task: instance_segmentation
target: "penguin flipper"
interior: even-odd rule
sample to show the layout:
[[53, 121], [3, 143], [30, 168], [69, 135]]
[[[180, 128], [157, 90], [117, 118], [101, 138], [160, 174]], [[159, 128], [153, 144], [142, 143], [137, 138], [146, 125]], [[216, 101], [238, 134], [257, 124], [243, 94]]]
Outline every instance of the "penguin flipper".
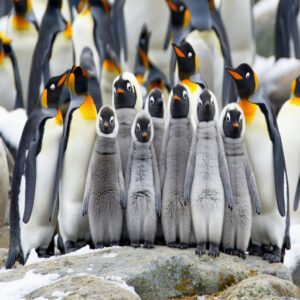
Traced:
[[124, 177], [125, 191], [126, 198], [125, 202], [127, 205], [127, 202], [128, 192], [131, 180], [131, 174], [132, 166], [133, 154], [134, 146], [133, 142], [132, 142], [128, 156], [127, 163], [127, 164]]
[[[297, 14], [298, 13], [292, 15], [290, 19], [290, 26], [291, 38], [293, 42], [295, 55], [295, 58], [300, 59], [300, 46], [299, 35], [300, 35], [298, 27], [297, 18]], [[297, 12], [300, 10], [298, 8], [298, 10]]]
[[167, 150], [169, 139], [170, 132], [169, 127], [169, 125], [168, 125], [165, 130], [163, 141], [163, 143], [159, 160], [159, 171], [161, 190], [162, 190], [164, 184], [166, 173], [166, 164]]
[[216, 124], [217, 140], [218, 148], [220, 175], [223, 185], [224, 190], [225, 198], [227, 202], [228, 208], [232, 210], [233, 206], [233, 196], [231, 186], [229, 171], [226, 158], [223, 142], [222, 138], [218, 129], [217, 125]]
[[294, 200], [294, 204], [293, 207], [294, 211], [297, 211], [299, 205], [300, 189], [300, 175], [298, 179], [297, 187]]
[[163, 49], [166, 50], [167, 50], [167, 49], [169, 45], [171, 40], [172, 30], [172, 23], [171, 18], [170, 16], [169, 20], [166, 34], [163, 45]]
[[88, 88], [89, 94], [92, 98], [94, 101], [97, 111], [98, 112], [102, 106], [103, 105], [101, 92], [99, 83], [97, 78], [96, 77], [92, 77], [89, 79]]
[[127, 204], [126, 201], [127, 203], [125, 188], [124, 175], [123, 177], [122, 168], [121, 157], [118, 145], [117, 143], [117, 160], [118, 171], [117, 169], [118, 174], [118, 178], [120, 193], [120, 203], [123, 209], [125, 209]]
[[186, 205], [189, 203], [190, 199], [190, 194], [194, 176], [195, 165], [196, 157], [196, 149], [198, 141], [197, 135], [195, 132], [190, 150], [189, 156], [187, 164], [185, 179], [184, 188], [184, 204]]
[[279, 212], [282, 217], [285, 216], [285, 201], [288, 201], [288, 194], [285, 198], [285, 183], [287, 192], [288, 190], [288, 185], [286, 169], [285, 161], [282, 143], [280, 134], [278, 128], [277, 122], [271, 107], [269, 103], [265, 100], [260, 100], [265, 97], [259, 98], [257, 94], [250, 100], [257, 104], [264, 115], [266, 120], [267, 125], [270, 138], [273, 144], [273, 156], [274, 168], [275, 188], [277, 204]]
[[153, 144], [151, 146], [152, 161], [153, 177], [154, 182], [155, 198], [155, 203], [156, 211], [159, 218], [161, 215], [161, 205], [162, 207], [161, 200], [161, 193], [160, 184], [159, 173], [157, 164], [157, 160], [155, 150]]
[[82, 211], [82, 215], [85, 216], [88, 212], [88, 208], [90, 196], [91, 191], [93, 182], [93, 164], [94, 160], [93, 158], [95, 154], [93, 153], [91, 158], [88, 170], [87, 176], [84, 193], [83, 200]]
[[245, 170], [247, 182], [248, 187], [253, 204], [256, 210], [256, 213], [259, 214], [261, 213], [260, 201], [259, 198], [258, 191], [255, 178], [251, 164], [249, 159], [248, 158], [248, 153], [247, 155], [247, 159], [245, 163]]

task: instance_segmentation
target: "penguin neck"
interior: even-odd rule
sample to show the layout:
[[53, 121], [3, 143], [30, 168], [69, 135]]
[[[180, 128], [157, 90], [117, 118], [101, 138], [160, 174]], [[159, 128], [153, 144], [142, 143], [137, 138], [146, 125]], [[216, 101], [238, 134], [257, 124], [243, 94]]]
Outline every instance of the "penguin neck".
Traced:
[[133, 122], [135, 118], [136, 114], [136, 110], [133, 108], [118, 108], [120, 109], [116, 109], [116, 112], [118, 119], [120, 125], [132, 125]]
[[290, 100], [290, 104], [293, 105], [300, 106], [300, 97], [295, 96]]
[[84, 119], [89, 120], [96, 120], [97, 114], [97, 112], [96, 107], [92, 98], [90, 95], [87, 95], [85, 98], [84, 102], [80, 105], [80, 112]]
[[116, 138], [107, 137], [103, 135], [101, 135], [97, 137], [96, 144], [96, 148], [98, 153], [104, 155], [112, 154], [116, 153], [117, 149]]
[[224, 136], [223, 139], [225, 151], [226, 155], [230, 156], [233, 155], [243, 155], [244, 153], [244, 138], [241, 136], [237, 138], [232, 138]]
[[12, 25], [13, 29], [20, 31], [24, 30], [28, 30], [30, 27], [30, 22], [26, 19], [25, 15], [15, 15], [13, 16], [12, 17]]
[[198, 85], [197, 84], [193, 82], [189, 79], [186, 78], [186, 79], [181, 80], [181, 84], [182, 84], [188, 87], [189, 90], [192, 94], [197, 91], [198, 87]]
[[243, 111], [245, 116], [246, 124], [251, 124], [254, 118], [257, 111], [258, 107], [257, 105], [250, 102], [249, 99], [241, 99], [239, 104]]
[[136, 140], [133, 141], [134, 149], [134, 155], [136, 159], [140, 159], [142, 160], [149, 159], [152, 157], [151, 148], [151, 140], [145, 143], [140, 142]]

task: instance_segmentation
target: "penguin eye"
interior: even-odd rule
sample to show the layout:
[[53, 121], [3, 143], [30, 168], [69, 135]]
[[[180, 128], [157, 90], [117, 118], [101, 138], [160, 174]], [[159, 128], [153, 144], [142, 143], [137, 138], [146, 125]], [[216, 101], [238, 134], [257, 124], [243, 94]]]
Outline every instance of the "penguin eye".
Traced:
[[192, 57], [192, 53], [190, 51], [188, 54], [189, 59], [190, 58]]
[[152, 96], [151, 95], [150, 100], [151, 105], [153, 105], [155, 101], [154, 102], [154, 97]]
[[183, 98], [186, 100], [188, 96], [186, 91], [184, 89], [183, 94]]
[[227, 112], [226, 117], [226, 122], [230, 122], [231, 120], [230, 114], [231, 113]]
[[110, 124], [113, 124], [114, 122], [114, 116], [111, 116], [110, 120]]
[[239, 118], [239, 123], [242, 123], [242, 118], [243, 120], [242, 113]]
[[136, 128], [139, 132], [140, 130], [140, 124], [137, 123]]
[[184, 11], [184, 6], [182, 4], [179, 8], [179, 11], [182, 12]]
[[132, 87], [130, 83], [128, 81], [127, 86], [127, 90], [130, 92], [132, 89]]
[[201, 99], [200, 97], [198, 102], [201, 107], [203, 104], [202, 100]]
[[210, 100], [212, 105], [213, 103], [214, 105], [214, 98], [212, 96]]
[[53, 91], [54, 91], [55, 87], [55, 84], [54, 83], [50, 85], [50, 90]]
[[151, 127], [151, 123], [148, 124], [148, 129], [152, 128]]
[[101, 116], [100, 119], [99, 118], [101, 125], [103, 122], [103, 118]]
[[246, 74], [246, 79], [249, 79], [250, 77], [250, 73], [248, 71]]

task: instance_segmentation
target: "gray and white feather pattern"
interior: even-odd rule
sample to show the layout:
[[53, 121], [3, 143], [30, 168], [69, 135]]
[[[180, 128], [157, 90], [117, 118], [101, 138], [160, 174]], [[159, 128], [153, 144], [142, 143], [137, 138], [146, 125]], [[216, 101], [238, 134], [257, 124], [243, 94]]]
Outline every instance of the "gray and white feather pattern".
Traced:
[[122, 233], [123, 217], [122, 206], [125, 206], [125, 191], [120, 154], [117, 141], [118, 128], [119, 128], [117, 119], [115, 115], [115, 127], [113, 132], [109, 134], [105, 134], [100, 131], [99, 124], [99, 117], [103, 107], [98, 114], [96, 126], [97, 135], [91, 158], [87, 177], [83, 205], [83, 214], [88, 213], [90, 229], [93, 242], [98, 248], [104, 245], [118, 245]]
[[[157, 215], [160, 215], [161, 207], [160, 183], [156, 157], [154, 148], [152, 144], [153, 138], [153, 127], [150, 114], [145, 111], [140, 111], [137, 115], [133, 124], [131, 133], [133, 142], [130, 149], [130, 153], [128, 159], [125, 177], [125, 185], [127, 197], [126, 210], [126, 217], [128, 233], [132, 246], [136, 247], [139, 245], [139, 241], [144, 241], [144, 246], [152, 248], [155, 237], [157, 225]], [[135, 135], [135, 131], [136, 123], [139, 118], [147, 118], [151, 125], [151, 136], [148, 142], [143, 143], [138, 141]]]
[[[224, 249], [227, 253], [241, 256], [245, 259], [245, 252], [247, 249], [249, 242], [251, 233], [252, 221], [252, 211], [260, 214], [260, 206], [256, 183], [252, 168], [244, 142], [245, 128], [246, 127], [244, 113], [237, 103], [233, 103], [226, 106], [221, 113], [219, 125], [222, 133], [229, 171], [231, 184], [233, 195], [233, 209], [231, 210], [225, 207], [225, 212], [222, 243]], [[230, 110], [237, 110], [241, 113], [242, 119], [242, 131], [240, 136], [236, 138], [231, 138], [226, 136], [223, 129], [223, 122], [226, 115]], [[251, 206], [251, 199], [253, 203]]]

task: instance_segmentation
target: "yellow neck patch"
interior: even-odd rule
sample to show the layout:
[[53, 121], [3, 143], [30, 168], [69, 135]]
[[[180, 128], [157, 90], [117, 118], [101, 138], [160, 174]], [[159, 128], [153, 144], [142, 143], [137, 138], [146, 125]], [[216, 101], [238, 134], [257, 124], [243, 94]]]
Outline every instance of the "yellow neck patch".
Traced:
[[189, 90], [192, 94], [198, 90], [199, 86], [195, 83], [189, 80], [189, 79], [185, 79], [181, 81], [181, 84], [186, 85], [189, 89]]
[[91, 96], [88, 95], [85, 100], [80, 106], [80, 112], [82, 115], [84, 119], [89, 120], [96, 120], [97, 114], [97, 112], [96, 107], [93, 100]]
[[189, 10], [187, 9], [184, 14], [183, 28], [187, 28], [190, 24], [191, 18], [191, 14]]
[[300, 97], [294, 97], [288, 102], [292, 105], [300, 106]]
[[0, 64], [2, 64], [5, 58], [5, 53], [4, 52], [0, 52]]
[[55, 120], [56, 124], [61, 125], [59, 126], [63, 125], [63, 118], [62, 113], [58, 108], [57, 112], [57, 116], [56, 114]]
[[250, 124], [253, 120], [255, 116], [256, 112], [258, 108], [257, 105], [250, 102], [246, 99], [241, 99], [240, 103], [239, 104], [243, 111], [245, 116], [246, 124]]
[[30, 22], [27, 21], [25, 17], [21, 16], [13, 16], [12, 19], [12, 27], [16, 30], [22, 31], [24, 30], [28, 30], [30, 27]]
[[121, 71], [113, 62], [107, 59], [103, 61], [103, 69], [108, 72], [113, 73], [117, 75], [119, 75]]
[[64, 33], [65, 38], [70, 40], [72, 37], [72, 27], [70, 23], [67, 23], [66, 26]]
[[144, 81], [144, 75], [140, 74], [137, 74], [136, 77], [137, 80], [140, 85], [142, 85]]

